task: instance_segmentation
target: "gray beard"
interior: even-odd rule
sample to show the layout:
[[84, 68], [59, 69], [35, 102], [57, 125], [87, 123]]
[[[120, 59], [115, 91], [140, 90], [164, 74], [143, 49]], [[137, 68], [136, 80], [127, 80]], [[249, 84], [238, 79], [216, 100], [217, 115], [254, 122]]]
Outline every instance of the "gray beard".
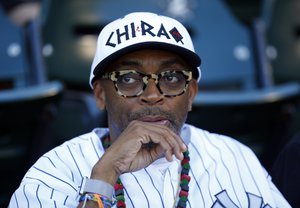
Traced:
[[[147, 107], [135, 112], [129, 114], [127, 118], [128, 118], [128, 122], [127, 126], [131, 121], [136, 120], [138, 120], [143, 117], [148, 116], [162, 116], [166, 118], [169, 122], [170, 124], [168, 127], [174, 132], [178, 135], [180, 134], [180, 131], [183, 125], [184, 121], [179, 121], [174, 114], [168, 111], [163, 110], [157, 107]], [[123, 129], [124, 130], [126, 127]]]

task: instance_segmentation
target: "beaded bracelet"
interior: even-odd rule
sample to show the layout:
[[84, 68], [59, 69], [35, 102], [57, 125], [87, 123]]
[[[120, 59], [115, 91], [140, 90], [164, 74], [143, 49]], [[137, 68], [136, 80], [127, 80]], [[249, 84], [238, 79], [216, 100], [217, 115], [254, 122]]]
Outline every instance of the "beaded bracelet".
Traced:
[[85, 207], [87, 201], [90, 201], [97, 202], [98, 206], [98, 208], [109, 208], [113, 206], [114, 205], [114, 201], [110, 199], [105, 196], [99, 194], [91, 193], [86, 193], [80, 197], [79, 202], [82, 202], [83, 200], [83, 204], [82, 207]]

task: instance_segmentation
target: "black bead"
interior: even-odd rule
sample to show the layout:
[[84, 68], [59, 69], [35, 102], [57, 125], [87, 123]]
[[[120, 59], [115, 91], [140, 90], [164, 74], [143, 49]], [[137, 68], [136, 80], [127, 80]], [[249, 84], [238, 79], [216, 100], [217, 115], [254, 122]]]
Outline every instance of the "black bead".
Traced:
[[189, 191], [189, 186], [185, 184], [181, 184], [180, 187], [181, 185], [181, 189], [187, 192]]
[[124, 191], [121, 189], [119, 189], [115, 191], [115, 195], [117, 196], [122, 195], [124, 195]]
[[178, 208], [186, 208], [186, 202], [179, 200], [177, 207]]
[[185, 175], [183, 174], [188, 175], [189, 171], [189, 169], [187, 169], [183, 168], [181, 171], [181, 175]]

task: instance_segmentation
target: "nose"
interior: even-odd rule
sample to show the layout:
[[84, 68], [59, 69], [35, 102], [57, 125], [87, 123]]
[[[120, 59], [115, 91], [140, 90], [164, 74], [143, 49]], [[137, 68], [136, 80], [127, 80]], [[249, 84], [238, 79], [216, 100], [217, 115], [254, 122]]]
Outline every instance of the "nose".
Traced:
[[164, 95], [162, 95], [157, 87], [154, 79], [149, 79], [146, 87], [142, 94], [140, 95], [139, 99], [142, 105], [143, 104], [154, 105], [163, 103], [164, 98], [165, 99]]

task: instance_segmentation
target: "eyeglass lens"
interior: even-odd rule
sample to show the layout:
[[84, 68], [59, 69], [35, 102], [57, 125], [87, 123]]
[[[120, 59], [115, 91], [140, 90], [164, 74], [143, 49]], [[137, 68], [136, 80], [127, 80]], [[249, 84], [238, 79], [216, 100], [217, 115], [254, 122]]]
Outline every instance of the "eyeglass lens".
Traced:
[[186, 84], [187, 78], [181, 71], [169, 71], [163, 72], [158, 75], [146, 75], [138, 72], [134, 72], [130, 71], [131, 72], [120, 74], [116, 81], [116, 86], [120, 92], [126, 96], [133, 96], [140, 95], [146, 87], [150, 78], [154, 78], [160, 93], [165, 95], [172, 96], [178, 95], [178, 94], [182, 93], [185, 88]]

